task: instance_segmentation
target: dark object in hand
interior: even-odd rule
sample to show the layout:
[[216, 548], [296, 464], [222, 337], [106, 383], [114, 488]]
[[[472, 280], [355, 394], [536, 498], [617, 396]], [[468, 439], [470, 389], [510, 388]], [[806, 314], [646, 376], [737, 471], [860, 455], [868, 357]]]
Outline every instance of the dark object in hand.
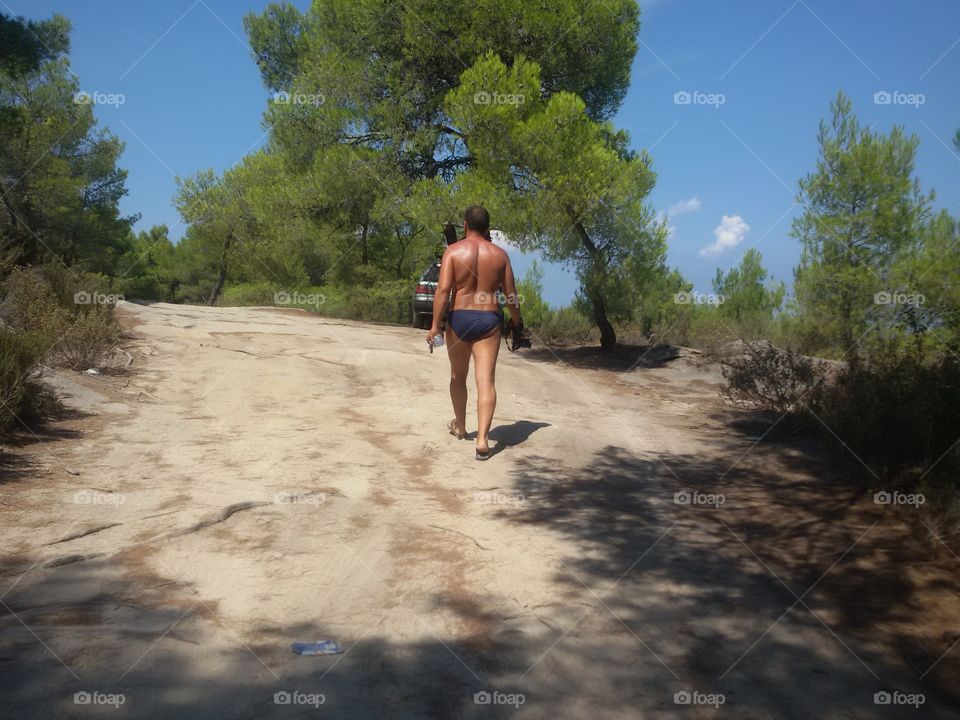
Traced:
[[522, 320], [518, 325], [514, 325], [511, 319], [510, 324], [510, 336], [507, 343], [508, 349], [513, 352], [521, 348], [532, 348], [532, 343], [528, 333], [526, 333]]

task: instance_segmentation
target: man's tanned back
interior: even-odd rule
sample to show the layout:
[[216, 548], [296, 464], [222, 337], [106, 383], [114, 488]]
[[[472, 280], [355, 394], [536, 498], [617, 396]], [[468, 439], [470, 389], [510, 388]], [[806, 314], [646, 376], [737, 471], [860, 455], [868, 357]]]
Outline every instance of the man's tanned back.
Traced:
[[506, 272], [509, 265], [508, 258], [505, 252], [490, 241], [479, 239], [475, 236], [468, 236], [448, 248], [448, 252], [452, 260], [453, 288], [452, 309], [500, 310], [496, 291], [514, 284], [507, 281]]

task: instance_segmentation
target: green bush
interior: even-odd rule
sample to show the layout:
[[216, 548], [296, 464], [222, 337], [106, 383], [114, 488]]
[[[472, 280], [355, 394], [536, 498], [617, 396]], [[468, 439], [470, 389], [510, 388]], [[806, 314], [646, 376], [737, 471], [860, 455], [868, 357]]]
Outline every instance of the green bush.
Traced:
[[921, 481], [925, 488], [955, 491], [960, 487], [960, 448], [955, 442], [960, 435], [960, 362], [949, 356], [929, 365], [920, 364], [913, 356], [904, 355], [869, 365], [856, 365], [845, 368], [825, 393], [819, 395], [814, 409], [820, 419], [888, 485], [911, 487]]
[[382, 281], [370, 287], [336, 288], [322, 288], [325, 302], [319, 305], [319, 312], [324, 315], [364, 321], [369, 321], [402, 324], [409, 324], [411, 319], [411, 303], [414, 286], [411, 282], [404, 280]]
[[18, 333], [29, 336], [33, 339], [35, 347], [43, 350], [41, 356], [59, 340], [70, 325], [74, 314], [63, 305], [60, 298], [39, 269], [16, 267], [3, 284], [4, 299], [0, 309], [0, 315], [7, 327]]
[[329, 317], [409, 325], [411, 317], [410, 304], [414, 285], [406, 280], [376, 282], [368, 286], [359, 285], [350, 287], [334, 285], [279, 288], [276, 284], [264, 282], [240, 284], [229, 286], [225, 289], [218, 304], [226, 306], [264, 306], [297, 307]]
[[786, 415], [818, 431], [828, 443], [842, 443], [836, 450], [845, 458], [856, 456], [855, 469], [863, 471], [864, 482], [874, 485], [879, 481], [886, 487], [918, 488], [945, 498], [960, 489], [960, 412], [960, 361], [946, 356], [931, 364], [922, 364], [913, 353], [892, 354], [868, 364], [840, 365], [799, 355], [764, 342], [745, 344], [740, 355], [725, 362], [723, 395], [737, 404]]
[[109, 356], [120, 336], [119, 328], [116, 324], [111, 306], [98, 305], [85, 312], [78, 315], [51, 352], [53, 360], [79, 372], [97, 366]]
[[141, 275], [118, 280], [118, 290], [125, 298], [152, 301], [171, 301], [169, 290], [162, 285], [156, 278], [151, 276]]
[[221, 306], [267, 306], [275, 304], [275, 296], [279, 292], [275, 284], [264, 282], [229, 285], [225, 288], [217, 304]]
[[530, 323], [530, 330], [537, 341], [548, 345], [561, 344], [568, 344], [593, 341], [596, 329], [593, 323], [579, 311], [570, 307], [556, 309], [547, 308], [543, 313], [541, 320], [537, 323]]
[[24, 337], [23, 341], [38, 353], [37, 362], [48, 361], [82, 371], [98, 364], [109, 354], [119, 337], [119, 329], [113, 316], [113, 304], [102, 304], [111, 287], [102, 276], [85, 273], [75, 273], [56, 264], [31, 268], [15, 268], [3, 285], [4, 299], [0, 309], [0, 315], [8, 329]]
[[39, 389], [30, 376], [43, 354], [43, 349], [37, 339], [25, 333], [19, 333], [8, 328], [0, 328], [0, 433], [5, 435], [19, 424], [18, 418], [26, 420], [25, 415], [32, 416], [36, 414], [32, 412], [40, 395]]

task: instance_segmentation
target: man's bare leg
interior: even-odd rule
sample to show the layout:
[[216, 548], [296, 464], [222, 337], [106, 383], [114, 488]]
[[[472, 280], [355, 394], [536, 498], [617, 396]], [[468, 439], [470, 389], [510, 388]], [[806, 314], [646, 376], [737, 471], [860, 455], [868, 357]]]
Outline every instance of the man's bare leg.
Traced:
[[496, 403], [495, 375], [496, 363], [500, 345], [501, 335], [499, 329], [488, 337], [473, 342], [472, 352], [474, 360], [474, 370], [478, 393], [478, 429], [476, 446], [478, 451], [484, 452], [489, 449], [488, 436]]
[[465, 418], [467, 395], [466, 379], [468, 374], [471, 355], [471, 343], [461, 341], [451, 328], [447, 328], [445, 340], [451, 367], [450, 394], [455, 415], [455, 433], [463, 437], [466, 433], [465, 424]]

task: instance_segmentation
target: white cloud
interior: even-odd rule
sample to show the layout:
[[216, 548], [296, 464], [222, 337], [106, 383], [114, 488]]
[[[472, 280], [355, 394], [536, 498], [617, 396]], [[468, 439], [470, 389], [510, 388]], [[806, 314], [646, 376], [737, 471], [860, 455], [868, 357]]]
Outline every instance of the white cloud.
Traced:
[[714, 243], [700, 250], [699, 255], [705, 257], [717, 255], [741, 243], [750, 231], [750, 226], [738, 215], [733, 216], [723, 215], [720, 224], [714, 230], [715, 239]]
[[695, 196], [692, 198], [678, 202], [665, 211], [658, 211], [656, 217], [657, 222], [667, 222], [667, 240], [671, 240], [677, 230], [676, 226], [669, 223], [675, 216], [699, 211], [701, 207], [701, 201]]
[[667, 215], [672, 218], [682, 214], [696, 212], [701, 208], [701, 201], [696, 197], [691, 197], [693, 198], [676, 203], [667, 210]]

